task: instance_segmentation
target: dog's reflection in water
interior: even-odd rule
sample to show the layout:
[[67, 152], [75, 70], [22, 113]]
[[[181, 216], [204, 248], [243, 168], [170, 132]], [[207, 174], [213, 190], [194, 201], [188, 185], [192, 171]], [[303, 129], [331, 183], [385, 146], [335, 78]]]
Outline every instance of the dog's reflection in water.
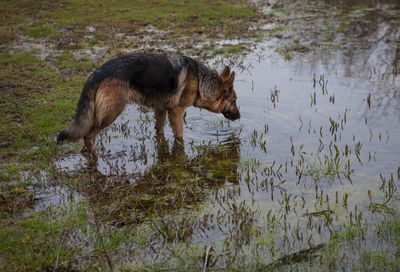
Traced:
[[232, 137], [226, 141], [212, 146], [196, 146], [195, 155], [188, 156], [185, 152], [184, 142], [180, 139], [175, 140], [170, 149], [169, 142], [161, 138], [156, 141], [157, 160], [151, 167], [142, 173], [126, 176], [122, 175], [104, 175], [97, 170], [97, 159], [88, 156], [89, 166], [86, 173], [89, 177], [86, 182], [80, 183], [77, 189], [87, 198], [89, 203], [107, 212], [102, 215], [102, 219], [115, 222], [123, 225], [144, 220], [143, 216], [151, 212], [164, 213], [197, 203], [201, 203], [215, 190], [226, 184], [234, 185], [239, 183], [238, 167], [240, 158], [240, 142], [238, 138]]

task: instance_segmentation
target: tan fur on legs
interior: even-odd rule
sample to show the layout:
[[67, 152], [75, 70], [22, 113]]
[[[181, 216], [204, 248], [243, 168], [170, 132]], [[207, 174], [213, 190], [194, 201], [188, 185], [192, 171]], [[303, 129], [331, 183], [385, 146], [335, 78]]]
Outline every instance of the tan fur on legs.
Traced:
[[167, 111], [166, 110], [162, 110], [156, 109], [154, 113], [155, 123], [155, 127], [158, 138], [164, 136], [164, 129], [166, 118]]
[[110, 80], [102, 83], [99, 88], [96, 94], [95, 107], [95, 120], [94, 125], [87, 135], [84, 136], [84, 142], [85, 146], [82, 151], [86, 148], [89, 153], [95, 156], [97, 153], [94, 146], [95, 137], [100, 130], [110, 125], [120, 114], [124, 110], [125, 106], [128, 102], [131, 97], [131, 92], [127, 89], [127, 85], [117, 80]]
[[126, 83], [116, 80], [110, 80], [102, 83], [97, 92], [96, 97], [95, 104], [96, 128], [102, 129], [106, 127], [112, 123], [120, 114], [124, 109], [126, 105], [129, 101], [131, 99], [132, 93], [128, 88]]
[[170, 123], [171, 126], [175, 137], [178, 138], [183, 138], [183, 117], [185, 109], [184, 107], [179, 106], [168, 110], [168, 115]]
[[98, 154], [96, 150], [94, 145], [94, 141], [96, 136], [99, 131], [98, 129], [92, 129], [84, 138], [84, 143], [87, 151], [92, 155], [96, 155]]

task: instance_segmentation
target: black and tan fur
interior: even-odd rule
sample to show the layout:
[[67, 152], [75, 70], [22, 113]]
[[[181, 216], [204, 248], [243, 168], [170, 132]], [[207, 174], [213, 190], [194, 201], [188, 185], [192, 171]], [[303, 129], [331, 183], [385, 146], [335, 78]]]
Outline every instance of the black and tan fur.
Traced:
[[144, 54], [133, 54], [118, 57], [107, 62], [93, 72], [88, 78], [83, 88], [76, 110], [75, 116], [71, 124], [60, 132], [56, 141], [60, 143], [66, 140], [75, 141], [84, 138], [84, 148], [92, 154], [96, 153], [94, 145], [95, 137], [100, 130], [108, 126], [121, 114], [127, 103], [137, 103], [154, 109], [155, 115], [155, 127], [158, 135], [163, 135], [167, 112], [175, 138], [183, 138], [183, 117], [185, 109], [190, 106], [207, 109], [212, 112], [221, 113], [230, 120], [235, 120], [241, 117], [236, 104], [236, 95], [233, 85], [235, 74], [227, 66], [221, 74], [188, 57], [176, 55]]

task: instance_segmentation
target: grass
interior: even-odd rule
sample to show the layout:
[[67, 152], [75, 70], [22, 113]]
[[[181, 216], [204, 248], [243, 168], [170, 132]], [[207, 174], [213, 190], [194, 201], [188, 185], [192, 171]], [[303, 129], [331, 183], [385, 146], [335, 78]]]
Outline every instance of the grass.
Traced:
[[275, 26], [272, 30], [271, 28], [271, 32], [280, 32], [284, 30], [285, 30], [289, 29], [287, 27], [282, 25], [277, 25], [279, 26]]
[[365, 271], [379, 270], [380, 271], [399, 271], [400, 269], [400, 262], [398, 258], [392, 258], [385, 252], [373, 251], [367, 250], [363, 252], [361, 260], [360, 270]]
[[18, 29], [22, 30], [22, 34], [28, 36], [32, 38], [58, 38], [61, 36], [59, 32], [58, 34], [56, 31], [51, 25], [45, 24], [46, 25], [42, 25], [33, 27], [22, 27], [22, 26]]
[[356, 10], [363, 10], [367, 8], [367, 6], [362, 4], [360, 4], [353, 6], [353, 9]]
[[[329, 240], [318, 253], [312, 258], [308, 255], [309, 261], [302, 263], [292, 263], [287, 266], [294, 270], [319, 271], [337, 271], [341, 270], [348, 271], [398, 271], [400, 268], [399, 254], [400, 246], [399, 215], [393, 216], [388, 216], [373, 223], [361, 224], [349, 225], [340, 230], [333, 231]], [[373, 250], [370, 249], [369, 241], [366, 234], [369, 230], [373, 237], [380, 236], [380, 241], [384, 243], [382, 245], [374, 244], [377, 247]], [[346, 249], [352, 249], [347, 255], [342, 252]]]
[[341, 21], [337, 28], [338, 33], [339, 32], [343, 32], [347, 30], [351, 24], [351, 20], [349, 19], [345, 19]]
[[287, 13], [288, 12], [287, 9], [286, 9], [283, 7], [279, 7], [272, 10], [277, 13]]
[[336, 177], [343, 175], [347, 176], [348, 172], [346, 168], [346, 164], [340, 156], [327, 156], [326, 154], [322, 160], [318, 155], [316, 160], [307, 162], [303, 171], [304, 175], [312, 177], [316, 181], [323, 179], [327, 179], [331, 181]]
[[333, 39], [332, 35], [328, 34], [326, 35], [325, 36], [325, 42], [329, 42], [328, 43], [332, 41]]
[[36, 271], [50, 269], [56, 262], [61, 263], [66, 259], [69, 259], [74, 253], [74, 247], [66, 247], [68, 232], [74, 228], [85, 222], [86, 214], [86, 209], [84, 204], [76, 204], [64, 210], [53, 214], [51, 218], [47, 213], [34, 213], [30, 215], [23, 220], [17, 220], [10, 218], [1, 219], [2, 227], [0, 231], [0, 253], [2, 256], [2, 268], [5, 271], [17, 270], [22, 271]]
[[99, 43], [99, 41], [95, 39], [93, 39], [89, 41], [88, 44], [90, 46], [91, 46], [95, 45]]
[[[49, 137], [62, 127], [61, 123], [73, 114], [74, 102], [79, 96], [80, 91], [77, 87], [82, 85], [84, 78], [80, 76], [73, 76], [69, 82], [63, 82], [61, 75], [51, 68], [43, 61], [35, 57], [30, 53], [24, 53], [18, 54], [11, 54], [5, 53], [1, 54], [1, 63], [3, 68], [0, 74], [1, 81], [7, 89], [0, 94], [2, 102], [0, 109], [3, 118], [1, 119], [0, 124], [3, 128], [0, 132], [0, 140], [10, 142], [9, 147], [4, 151], [13, 154], [18, 151], [22, 151], [22, 149], [39, 145], [39, 149], [29, 151], [39, 156], [48, 149], [49, 153], [54, 146], [53, 140]], [[77, 69], [82, 68], [77, 60], [71, 59], [70, 64], [75, 62]], [[6, 156], [2, 151], [1, 155]], [[57, 115], [53, 114], [57, 111]]]
[[17, 37], [16, 33], [11, 29], [6, 27], [0, 27], [0, 45], [5, 44], [7, 44], [14, 41]]
[[[163, 0], [151, 1], [139, 0], [131, 1], [123, 0], [111, 1], [89, 0], [84, 2], [71, 0], [63, 1], [41, 1], [27, 0], [29, 1], [11, 3], [5, 2], [0, 3], [0, 23], [9, 29], [20, 34], [35, 38], [59, 38], [61, 35], [60, 31], [65, 28], [73, 28], [80, 33], [83, 33], [85, 26], [90, 25], [106, 28], [122, 28], [134, 31], [144, 25], [152, 24], [158, 28], [172, 30], [178, 32], [190, 33], [197, 29], [208, 32], [215, 31], [215, 27], [225, 23], [230, 28], [243, 29], [243, 23], [258, 16], [257, 10], [249, 5], [244, 0], [230, 1], [223, 0], [213, 1], [208, 0], [194, 1], [171, 1]], [[26, 25], [25, 20], [31, 22]], [[2, 38], [3, 42], [7, 39]]]
[[285, 54], [283, 55], [285, 56], [283, 56], [285, 60], [286, 61], [290, 61], [294, 58], [293, 57], [291, 54], [287, 53]]
[[[54, 141], [55, 133], [63, 127], [73, 113], [84, 78], [78, 75], [72, 76], [70, 80], [64, 81], [60, 73], [44, 61], [27, 52], [16, 54], [4, 53], [0, 54], [1, 63], [0, 80], [4, 91], [0, 93], [0, 128], [0, 141], [7, 144], [0, 151], [1, 164], [0, 169], [2, 196], [0, 207], [3, 211], [14, 213], [23, 209], [32, 202], [28, 188], [42, 170], [51, 169], [51, 162], [57, 149]], [[65, 56], [61, 55], [56, 61], [61, 70], [73, 67], [77, 73], [85, 74], [90, 67], [90, 63], [83, 65], [76, 59], [70, 57], [67, 65]], [[27, 178], [22, 179], [22, 171], [27, 171]]]
[[278, 54], [279, 53], [282, 56], [284, 60], [289, 62], [290, 61], [293, 59], [293, 55], [290, 51], [292, 50], [290, 48], [286, 48], [286, 46], [284, 49], [280, 49], [276, 50]]

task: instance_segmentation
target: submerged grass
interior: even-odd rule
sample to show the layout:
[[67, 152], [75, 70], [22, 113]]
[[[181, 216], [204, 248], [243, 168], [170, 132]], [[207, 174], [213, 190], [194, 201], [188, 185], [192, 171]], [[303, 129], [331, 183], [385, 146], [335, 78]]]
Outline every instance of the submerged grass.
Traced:
[[308, 162], [306, 162], [305, 168], [303, 171], [304, 175], [312, 177], [315, 180], [320, 180], [325, 178], [331, 181], [336, 177], [338, 177], [347, 173], [346, 169], [346, 165], [340, 156], [329, 156], [325, 155], [322, 160], [318, 155], [316, 160]]
[[[398, 214], [394, 217], [386, 215], [384, 218], [380, 218], [377, 222], [361, 223], [349, 225], [340, 230], [333, 231], [328, 242], [323, 245], [318, 251], [304, 256], [304, 260], [300, 262], [293, 262], [286, 265], [276, 267], [278, 271], [281, 269], [287, 269], [299, 271], [398, 271], [400, 267], [399, 257], [400, 243], [400, 234], [398, 226], [400, 218]], [[370, 249], [372, 244], [374, 250]]]

